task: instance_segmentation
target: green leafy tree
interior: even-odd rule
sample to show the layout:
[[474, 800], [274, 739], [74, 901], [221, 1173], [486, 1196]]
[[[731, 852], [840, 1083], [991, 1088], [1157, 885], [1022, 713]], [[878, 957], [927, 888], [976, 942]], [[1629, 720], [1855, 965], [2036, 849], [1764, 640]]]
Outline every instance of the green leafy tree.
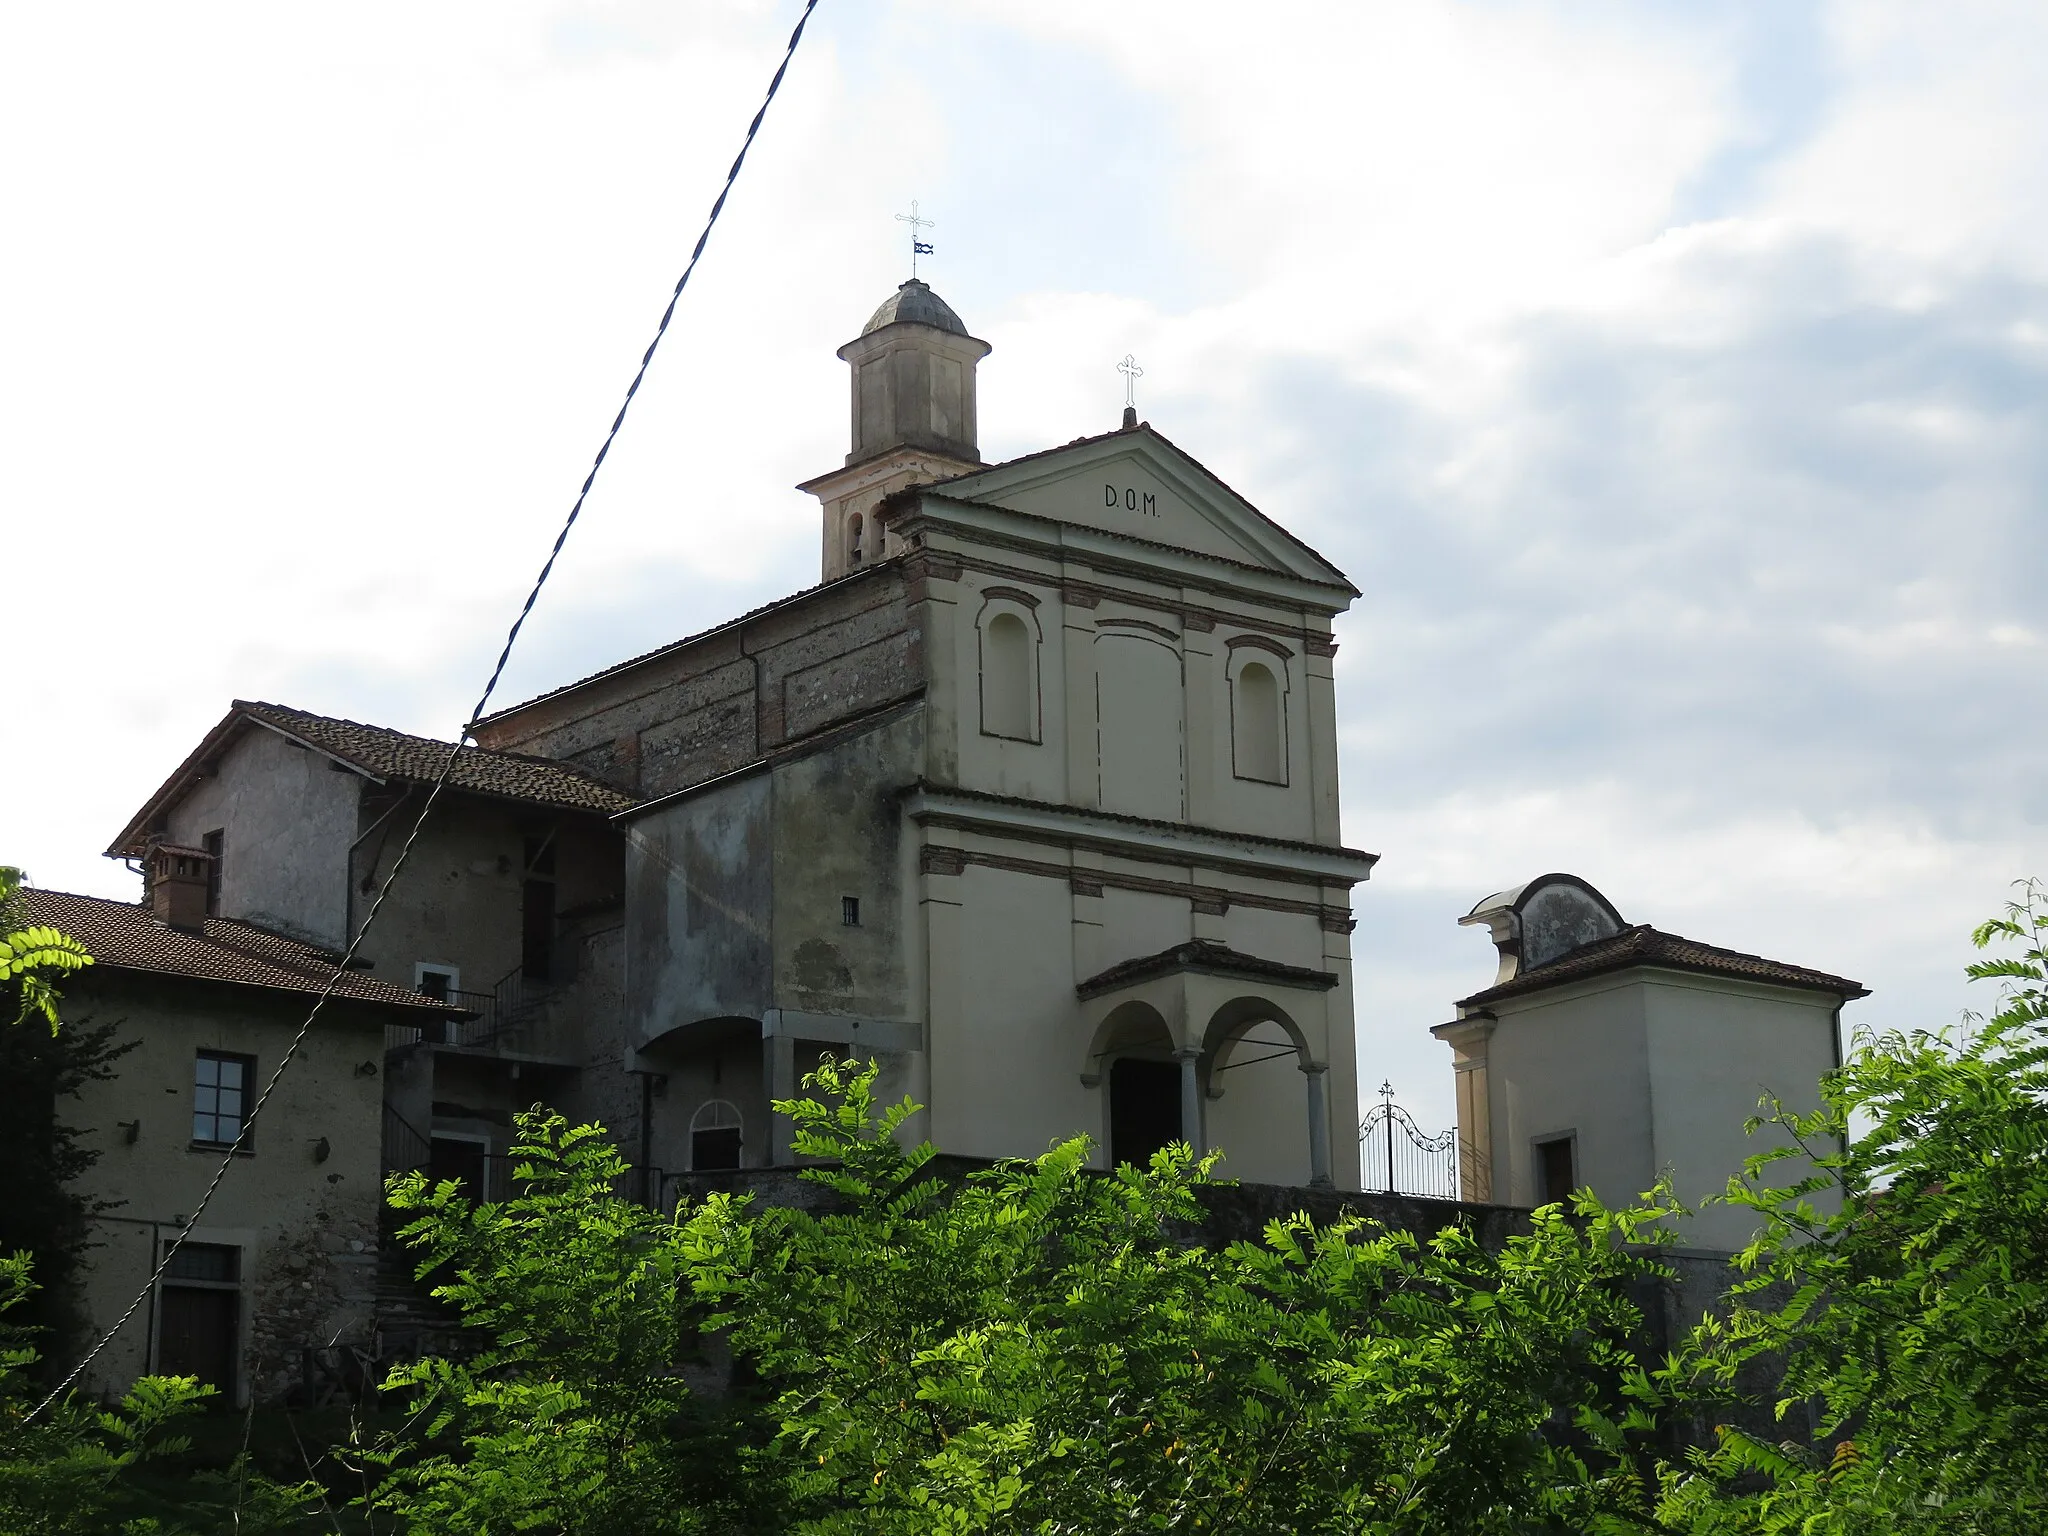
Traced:
[[[1454, 1228], [1427, 1242], [1351, 1220], [1321, 1228], [1299, 1217], [1221, 1251], [1194, 1242], [1211, 1163], [1177, 1149], [1108, 1177], [1085, 1170], [1085, 1141], [949, 1181], [932, 1173], [932, 1148], [900, 1145], [910, 1103], [877, 1109], [873, 1070], [829, 1062], [809, 1081], [819, 1098], [785, 1103], [823, 1208], [771, 1207], [717, 1195], [665, 1222], [610, 1193], [623, 1166], [595, 1130], [525, 1116], [513, 1199], [483, 1206], [414, 1175], [393, 1185], [424, 1267], [451, 1274], [438, 1291], [497, 1342], [470, 1362], [429, 1361], [397, 1373], [425, 1450], [400, 1436], [370, 1457], [384, 1480], [368, 1502], [413, 1532], [934, 1531], [1512, 1532], [1581, 1528], [1597, 1514], [1645, 1512], [1657, 1486], [1645, 1378], [1630, 1348], [1641, 1321], [1630, 1292], [1656, 1272], [1643, 1250], [1666, 1206], [1627, 1213], [1546, 1211], [1501, 1253]], [[684, 1362], [704, 1339], [732, 1354], [739, 1391], [709, 1404], [689, 1395]]]
[[[2017, 1535], [2048, 1530], [2048, 1033], [2048, 912], [2041, 887], [2028, 882], [2020, 899], [1973, 935], [1980, 949], [2004, 942], [2018, 951], [1971, 965], [1970, 975], [2005, 987], [1996, 1016], [1962, 1040], [1923, 1034], [1867, 1038], [1824, 1086], [1823, 1107], [1813, 1115], [1771, 1114], [1816, 1153], [1817, 1175], [1786, 1188], [1767, 1182], [1776, 1156], [1755, 1160], [1726, 1196], [1763, 1218], [1762, 1234], [1742, 1256], [1730, 1315], [1705, 1327], [1679, 1390], [1713, 1394], [1758, 1361], [1783, 1370], [1774, 1405], [1781, 1422], [1796, 1432], [1811, 1413], [1819, 1445], [1724, 1428], [1717, 1446], [1668, 1483], [1662, 1515], [1673, 1526], [1698, 1533], [1751, 1532], [1827, 1536], [1919, 1530]], [[1812, 1197], [1831, 1186], [1840, 1192], [1840, 1214], [1820, 1216]]]
[[27, 880], [20, 868], [0, 865], [0, 997], [7, 989], [16, 993], [14, 1023], [20, 1026], [33, 1012], [45, 1018], [53, 1034], [59, 1029], [58, 991], [51, 977], [77, 971], [93, 962], [82, 943], [52, 927], [41, 925], [15, 927], [19, 892]]
[[310, 1530], [320, 1497], [312, 1486], [287, 1487], [253, 1474], [240, 1458], [225, 1470], [196, 1467], [190, 1462], [191, 1442], [175, 1428], [215, 1392], [192, 1378], [144, 1377], [114, 1407], [97, 1407], [69, 1394], [38, 1413], [42, 1393], [36, 1383], [38, 1356], [25, 1331], [6, 1316], [36, 1290], [26, 1254], [0, 1255], [0, 1531], [9, 1536], [211, 1536], [222, 1531], [267, 1536]]

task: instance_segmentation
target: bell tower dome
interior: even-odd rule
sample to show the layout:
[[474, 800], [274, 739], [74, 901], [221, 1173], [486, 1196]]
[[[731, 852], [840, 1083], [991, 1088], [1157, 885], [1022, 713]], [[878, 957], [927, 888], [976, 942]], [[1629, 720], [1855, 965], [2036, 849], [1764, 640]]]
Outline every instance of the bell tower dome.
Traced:
[[876, 503], [895, 490], [972, 471], [981, 465], [977, 442], [976, 367], [992, 348], [969, 334], [957, 315], [928, 285], [915, 278], [905, 282], [874, 312], [858, 337], [837, 350], [851, 370], [851, 447], [844, 466], [797, 487], [819, 497], [823, 517], [822, 576], [826, 581], [847, 575], [886, 556], [885, 535], [871, 515]]

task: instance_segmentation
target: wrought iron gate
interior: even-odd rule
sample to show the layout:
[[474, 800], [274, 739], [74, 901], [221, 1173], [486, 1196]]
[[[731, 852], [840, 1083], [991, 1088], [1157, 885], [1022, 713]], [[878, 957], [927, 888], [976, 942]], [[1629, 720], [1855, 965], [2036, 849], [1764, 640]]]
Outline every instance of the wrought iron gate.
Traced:
[[1422, 1132], [1408, 1112], [1394, 1102], [1391, 1083], [1382, 1083], [1380, 1104], [1369, 1111], [1359, 1127], [1364, 1189], [1447, 1199], [1461, 1199], [1458, 1165], [1458, 1140], [1455, 1128], [1433, 1135]]

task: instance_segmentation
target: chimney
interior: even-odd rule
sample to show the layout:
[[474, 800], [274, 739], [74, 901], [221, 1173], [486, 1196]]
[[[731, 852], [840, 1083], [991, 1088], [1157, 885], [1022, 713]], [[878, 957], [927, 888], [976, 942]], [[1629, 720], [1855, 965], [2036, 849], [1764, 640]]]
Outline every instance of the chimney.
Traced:
[[150, 849], [147, 860], [150, 906], [154, 915], [169, 927], [196, 932], [202, 930], [207, 911], [211, 856], [206, 850], [161, 843]]

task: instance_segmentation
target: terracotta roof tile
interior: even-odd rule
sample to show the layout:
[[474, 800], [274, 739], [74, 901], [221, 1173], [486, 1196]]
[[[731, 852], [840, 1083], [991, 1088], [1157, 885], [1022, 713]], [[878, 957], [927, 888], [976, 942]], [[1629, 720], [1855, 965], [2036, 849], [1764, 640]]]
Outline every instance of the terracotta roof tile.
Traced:
[[[429, 782], [439, 775], [451, 743], [272, 704], [237, 700], [235, 707], [247, 715], [283, 730], [380, 778]], [[543, 757], [464, 745], [456, 757], [448, 782], [454, 788], [536, 803], [609, 814], [633, 805], [635, 798], [565, 763]]]
[[[238, 734], [254, 725], [271, 728], [376, 779], [429, 783], [439, 775], [451, 743], [260, 701], [235, 700], [230, 711], [140, 809], [107, 852], [113, 857], [140, 857], [165, 808], [175, 803]], [[457, 756], [449, 778], [450, 788], [548, 807], [610, 815], [636, 804], [636, 798], [570, 765], [549, 758], [465, 745]]]
[[1737, 978], [1777, 985], [1839, 994], [1846, 999], [1869, 995], [1860, 983], [1828, 973], [1700, 943], [1644, 925], [1633, 925], [1610, 937], [1594, 941], [1530, 971], [1461, 1000], [1459, 1007], [1475, 1006], [1630, 967], [1647, 966]]
[[1234, 950], [1218, 941], [1195, 939], [1154, 954], [1123, 961], [1077, 984], [1076, 993], [1084, 1000], [1149, 979], [1182, 971], [1233, 976], [1325, 990], [1337, 985], [1339, 978], [1333, 973], [1289, 965]]
[[[11, 918], [24, 925], [49, 925], [77, 938], [94, 958], [96, 968], [166, 975], [315, 996], [324, 988], [339, 957], [331, 951], [239, 920], [208, 919], [200, 932], [171, 928], [143, 907], [84, 895], [27, 887], [19, 892]], [[343, 975], [332, 994], [337, 998], [444, 1016], [465, 1016], [469, 1012], [353, 970]]]

